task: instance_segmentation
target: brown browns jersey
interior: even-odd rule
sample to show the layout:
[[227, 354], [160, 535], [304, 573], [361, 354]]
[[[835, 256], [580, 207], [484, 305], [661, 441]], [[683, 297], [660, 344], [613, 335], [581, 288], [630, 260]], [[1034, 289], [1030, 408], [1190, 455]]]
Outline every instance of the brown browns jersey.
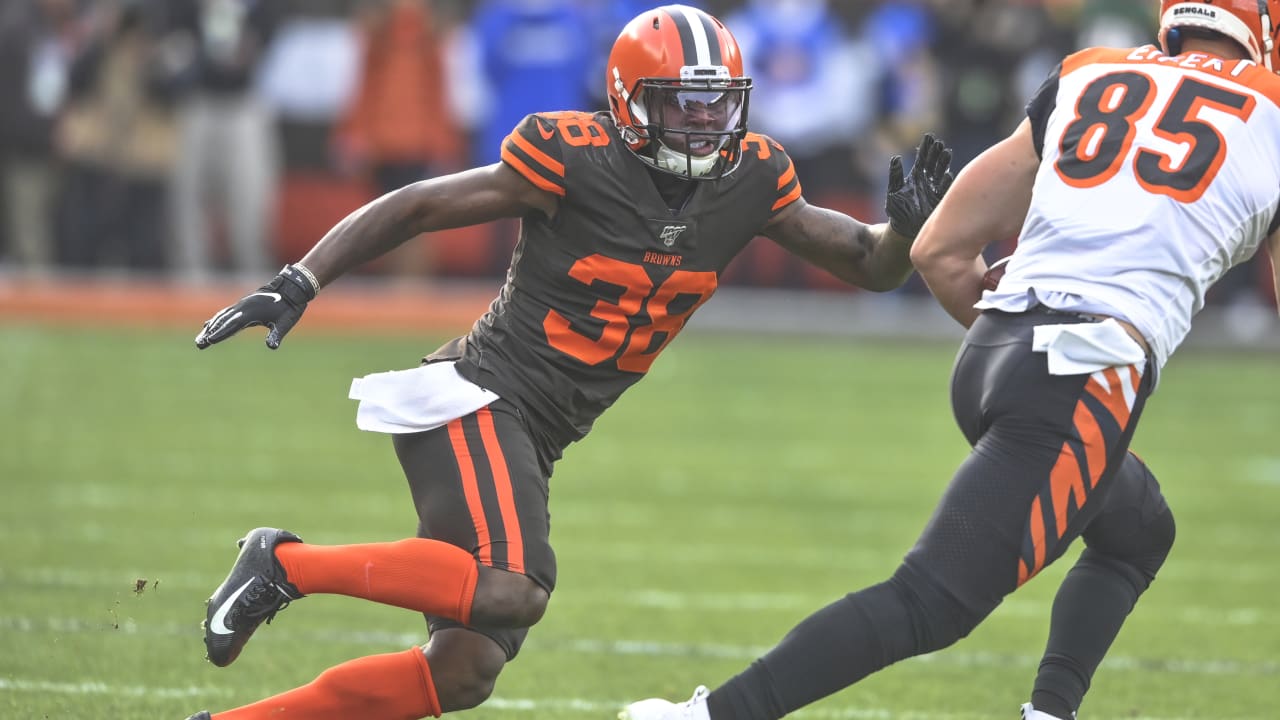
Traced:
[[625, 146], [607, 113], [559, 112], [529, 115], [503, 142], [501, 160], [536, 186], [561, 197], [555, 219], [536, 213], [525, 216], [504, 287], [467, 336], [448, 344], [428, 360], [460, 356], [458, 371], [466, 378], [516, 404], [524, 412], [548, 462], [557, 459], [565, 445], [586, 435], [595, 419], [641, 377], [696, 310], [716, 291], [721, 272], [775, 214], [801, 197], [801, 189], [791, 161], [779, 144], [760, 134], [747, 134], [740, 166], [723, 179], [697, 182], [683, 209], [673, 212], [660, 194], [648, 166]]

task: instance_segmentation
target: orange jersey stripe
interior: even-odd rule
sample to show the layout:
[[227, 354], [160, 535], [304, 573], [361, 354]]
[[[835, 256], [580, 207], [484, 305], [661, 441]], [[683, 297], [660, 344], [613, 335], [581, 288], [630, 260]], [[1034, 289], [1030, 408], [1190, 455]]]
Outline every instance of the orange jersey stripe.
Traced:
[[507, 464], [497, 436], [491, 411], [486, 407], [476, 413], [486, 454], [489, 458], [501, 515], [507, 539], [507, 569], [520, 574], [525, 571], [522, 535], [519, 518], [515, 505], [514, 492]]
[[793, 162], [788, 159], [788, 164], [787, 168], [779, 178], [777, 185], [777, 189], [780, 191], [796, 177], [796, 173]]
[[788, 162], [787, 168], [778, 179], [777, 188], [780, 192], [790, 184], [794, 182], [794, 187], [788, 192], [777, 200], [772, 207], [771, 210], [775, 212], [790, 204], [800, 197], [802, 190], [796, 172], [793, 161], [787, 158]]
[[802, 187], [797, 183], [791, 191], [776, 201], [771, 210], [775, 212], [789, 205], [795, 201], [802, 195]]
[[1076, 429], [1083, 443], [1088, 467], [1089, 476], [1087, 486], [1088, 490], [1096, 487], [1098, 481], [1105, 468], [1107, 460], [1107, 451], [1106, 442], [1097, 419], [1089, 410], [1085, 402], [1079, 402], [1076, 408], [1073, 421]]
[[564, 165], [538, 148], [531, 142], [517, 132], [512, 132], [507, 138], [539, 164], [559, 177], [563, 178], [565, 174]]
[[479, 551], [479, 561], [483, 564], [492, 566], [492, 544], [477, 481], [473, 458], [467, 445], [461, 419], [454, 419], [447, 426], [451, 442], [458, 464], [465, 497], [473, 525], [476, 531]]
[[1086, 384], [1086, 390], [1094, 397], [1101, 402], [1104, 406], [1113, 416], [1122, 429], [1127, 427], [1131, 410], [1125, 397], [1120, 376], [1114, 367], [1101, 371], [1107, 382], [1108, 387], [1103, 387], [1095, 373]]
[[1020, 558], [1018, 562], [1018, 578], [1017, 585], [1020, 586], [1033, 577], [1042, 569], [1045, 555], [1044, 539], [1045, 531], [1040, 498], [1036, 497], [1032, 502], [1029, 517], [1029, 529], [1033, 546], [1033, 567], [1028, 567], [1025, 560]]
[[[1050, 495], [1054, 513], [1057, 537], [1061, 538], [1065, 532], [1068, 521], [1069, 496], [1074, 497], [1076, 509], [1082, 506], [1085, 500], [1087, 491], [1080, 469], [1077, 456], [1068, 444], [1064, 444], [1050, 475]], [[1077, 416], [1083, 404], [1077, 406]]]
[[564, 197], [566, 193], [564, 187], [544, 178], [532, 169], [522, 160], [516, 156], [504, 145], [501, 151], [501, 159], [517, 171], [520, 175], [540, 189]]

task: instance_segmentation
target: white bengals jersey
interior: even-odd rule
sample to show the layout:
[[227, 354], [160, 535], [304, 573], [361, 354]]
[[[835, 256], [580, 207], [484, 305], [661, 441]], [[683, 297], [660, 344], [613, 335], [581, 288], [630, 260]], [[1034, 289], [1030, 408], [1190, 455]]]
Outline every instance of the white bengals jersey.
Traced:
[[1280, 194], [1280, 77], [1248, 61], [1221, 59], [1199, 53], [1168, 57], [1152, 46], [1130, 49], [1092, 48], [1067, 57], [1026, 107], [1040, 161], [1029, 211], [1015, 251], [997, 290], [986, 292], [977, 307], [1019, 312], [1039, 302], [1057, 309], [1113, 315], [1132, 323], [1148, 339], [1158, 369], [1185, 338], [1193, 316], [1203, 307], [1207, 290], [1231, 267], [1251, 257], [1276, 226]]

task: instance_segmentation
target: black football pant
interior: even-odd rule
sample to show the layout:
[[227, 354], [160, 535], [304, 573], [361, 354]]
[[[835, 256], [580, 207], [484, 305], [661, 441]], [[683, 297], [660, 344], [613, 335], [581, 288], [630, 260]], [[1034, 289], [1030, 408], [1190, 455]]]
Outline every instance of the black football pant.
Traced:
[[1060, 556], [1077, 536], [1087, 545], [1060, 588], [1054, 604], [1049, 641], [1031, 699], [1037, 708], [1066, 719], [1078, 707], [1093, 673], [1137, 599], [1150, 583], [1172, 545], [1175, 526], [1153, 475], [1127, 448], [1153, 381], [1149, 367], [1114, 367], [1091, 375], [1050, 376], [1045, 355], [1031, 351], [1032, 331], [1036, 325], [1086, 322], [1085, 318], [1036, 312], [1010, 314], [987, 311], [971, 328], [959, 353], [952, 376], [952, 401], [956, 419], [973, 449], [953, 477], [919, 539], [889, 580], [843, 597], [805, 619], [773, 649], [709, 696], [712, 720], [772, 720], [840, 690], [899, 660], [945, 648], [968, 634], [1008, 595]]

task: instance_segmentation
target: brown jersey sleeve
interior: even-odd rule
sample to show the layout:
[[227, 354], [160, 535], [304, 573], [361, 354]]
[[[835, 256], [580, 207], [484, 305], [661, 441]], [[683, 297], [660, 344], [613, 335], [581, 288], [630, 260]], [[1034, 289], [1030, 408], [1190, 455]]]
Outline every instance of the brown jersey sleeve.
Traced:
[[776, 214], [796, 201], [802, 196], [802, 188], [793, 163], [781, 144], [767, 136], [756, 133], [748, 133], [743, 142], [743, 152], [748, 155], [743, 162], [757, 161], [767, 166], [776, 180], [776, 193], [771, 209], [771, 216]]
[[561, 196], [565, 196], [565, 168], [559, 128], [555, 118], [540, 114], [530, 114], [507, 136], [502, 145], [501, 160], [538, 188]]

